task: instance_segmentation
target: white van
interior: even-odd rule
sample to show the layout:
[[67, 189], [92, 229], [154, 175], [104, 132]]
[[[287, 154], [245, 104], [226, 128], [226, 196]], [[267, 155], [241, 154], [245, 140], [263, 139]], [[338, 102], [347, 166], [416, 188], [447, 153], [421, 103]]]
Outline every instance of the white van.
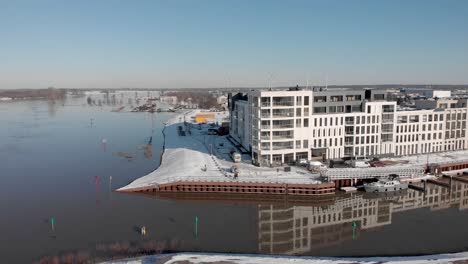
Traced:
[[317, 172], [319, 171], [327, 168], [324, 164], [319, 161], [308, 161], [307, 168], [308, 170], [313, 172]]
[[235, 163], [237, 163], [241, 162], [241, 154], [237, 152], [233, 152], [232, 154], [232, 158]]

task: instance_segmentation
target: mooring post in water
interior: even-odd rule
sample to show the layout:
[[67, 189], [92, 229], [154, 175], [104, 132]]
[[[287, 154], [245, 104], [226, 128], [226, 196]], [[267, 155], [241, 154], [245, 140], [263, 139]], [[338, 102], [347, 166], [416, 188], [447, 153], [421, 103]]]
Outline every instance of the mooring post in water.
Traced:
[[198, 220], [199, 222], [198, 216], [195, 216], [195, 237], [198, 238]]
[[51, 228], [53, 233], [55, 230], [55, 220], [52, 216], [52, 218], [50, 218]]
[[355, 232], [357, 225], [355, 221], [353, 221], [352, 224], [352, 239], [355, 240], [356, 236]]

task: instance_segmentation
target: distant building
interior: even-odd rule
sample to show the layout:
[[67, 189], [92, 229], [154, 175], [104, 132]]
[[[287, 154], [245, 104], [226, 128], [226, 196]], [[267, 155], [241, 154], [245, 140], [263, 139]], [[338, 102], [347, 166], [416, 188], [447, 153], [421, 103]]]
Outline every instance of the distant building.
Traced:
[[220, 95], [222, 96], [218, 96], [217, 99], [217, 103], [220, 105], [227, 104], [227, 101], [228, 97], [224, 95]]
[[178, 100], [177, 96], [160, 96], [160, 101], [167, 104], [171, 104], [173, 105], [177, 104]]
[[401, 90], [402, 93], [409, 94], [419, 95], [428, 98], [444, 98], [451, 97], [451, 91], [449, 90], [436, 90], [425, 88], [405, 88]]

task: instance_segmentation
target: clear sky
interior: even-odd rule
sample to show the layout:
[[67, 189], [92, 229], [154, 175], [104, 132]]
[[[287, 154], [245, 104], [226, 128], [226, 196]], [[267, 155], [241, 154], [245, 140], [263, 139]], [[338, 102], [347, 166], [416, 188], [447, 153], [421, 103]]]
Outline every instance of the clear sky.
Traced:
[[267, 86], [270, 82], [274, 86], [303, 84], [322, 85], [328, 75], [328, 84], [375, 84], [398, 83], [447, 84], [468, 84], [468, 0], [462, 0], [340, 0], [303, 0], [264, 0], [189, 0], [185, 1], [129, 0], [55, 0], [0, 0], [0, 88], [41, 88], [51, 86], [69, 88], [105, 88], [138, 87], [146, 88]]

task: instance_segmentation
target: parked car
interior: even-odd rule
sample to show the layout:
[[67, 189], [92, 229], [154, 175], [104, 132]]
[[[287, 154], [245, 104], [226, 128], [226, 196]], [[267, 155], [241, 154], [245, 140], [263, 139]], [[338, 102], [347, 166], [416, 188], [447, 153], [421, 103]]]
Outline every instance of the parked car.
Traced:
[[374, 162], [370, 162], [371, 167], [384, 167], [385, 165], [386, 164], [380, 161], [372, 161]]
[[308, 164], [308, 160], [306, 159], [299, 159], [298, 164], [298, 165], [303, 166], [307, 166]]
[[327, 168], [328, 167], [321, 162], [319, 161], [309, 161], [307, 167], [308, 170], [314, 172], [319, 172], [319, 171]]
[[242, 162], [241, 161], [241, 154], [237, 152], [233, 152], [231, 158], [232, 156], [233, 161], [236, 163]]

